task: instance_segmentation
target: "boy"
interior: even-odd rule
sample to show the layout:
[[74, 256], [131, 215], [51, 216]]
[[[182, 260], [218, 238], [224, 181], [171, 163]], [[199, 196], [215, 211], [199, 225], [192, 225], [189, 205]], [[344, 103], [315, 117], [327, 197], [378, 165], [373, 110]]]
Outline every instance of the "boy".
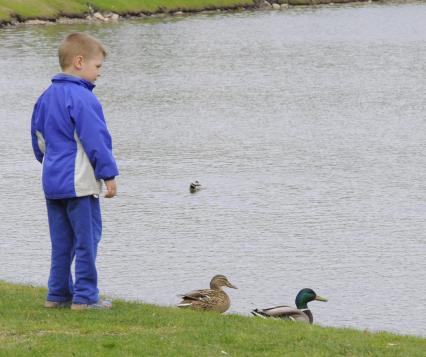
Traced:
[[[106, 55], [106, 51], [98, 40], [84, 33], [72, 33], [65, 38], [59, 49], [59, 62], [63, 72], [53, 77], [51, 86], [41, 95], [35, 105], [32, 117], [31, 129], [33, 150], [37, 160], [42, 163], [42, 182], [46, 199], [52, 250], [51, 255], [51, 266], [45, 308], [70, 307], [76, 310], [97, 308], [106, 309], [113, 307], [111, 303], [99, 299], [95, 261], [102, 228], [99, 199], [103, 179], [107, 190], [105, 197], [110, 198], [115, 197], [117, 189], [115, 178], [119, 174], [112, 152], [112, 141], [105, 122], [101, 105], [93, 93], [94, 83], [99, 76], [102, 63]], [[73, 282], [70, 265], [75, 257], [75, 281]]]

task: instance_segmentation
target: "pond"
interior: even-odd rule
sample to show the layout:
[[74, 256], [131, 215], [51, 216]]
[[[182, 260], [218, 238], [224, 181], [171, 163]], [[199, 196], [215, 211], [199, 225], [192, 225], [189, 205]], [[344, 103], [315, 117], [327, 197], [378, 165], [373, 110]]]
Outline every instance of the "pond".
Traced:
[[[293, 303], [298, 290], [308, 286], [330, 301], [310, 303], [316, 323], [326, 326], [342, 326], [426, 336], [425, 280], [426, 184], [426, 3], [419, 2], [290, 8], [285, 11], [260, 11], [225, 14], [202, 14], [180, 18], [126, 20], [113, 24], [82, 23], [69, 25], [25, 26], [0, 29], [0, 180], [0, 280], [46, 285], [49, 267], [50, 247], [45, 205], [40, 183], [40, 166], [32, 156], [29, 128], [33, 103], [59, 70], [56, 55], [58, 43], [70, 31], [87, 31], [104, 41], [109, 53], [95, 91], [103, 104], [121, 173], [117, 199], [102, 200], [104, 228], [98, 263], [101, 291], [110, 296], [170, 306], [180, 301], [176, 294], [206, 287], [214, 274], [224, 274], [240, 289], [229, 291], [232, 302], [230, 313], [249, 314], [251, 308]], [[192, 195], [187, 188], [198, 179], [205, 189]]]

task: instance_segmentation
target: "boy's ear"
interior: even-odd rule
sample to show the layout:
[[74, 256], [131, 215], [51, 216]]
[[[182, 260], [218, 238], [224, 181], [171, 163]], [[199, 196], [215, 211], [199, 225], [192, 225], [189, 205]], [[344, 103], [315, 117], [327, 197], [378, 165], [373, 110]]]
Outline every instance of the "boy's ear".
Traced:
[[83, 56], [79, 55], [75, 57], [74, 56], [73, 62], [73, 66], [77, 69], [79, 70], [82, 69], [83, 63], [84, 61]]

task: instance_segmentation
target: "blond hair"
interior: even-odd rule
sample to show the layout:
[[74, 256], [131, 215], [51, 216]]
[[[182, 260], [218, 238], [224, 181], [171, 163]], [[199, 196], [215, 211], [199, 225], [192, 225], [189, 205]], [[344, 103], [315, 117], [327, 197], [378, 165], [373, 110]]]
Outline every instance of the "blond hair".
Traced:
[[79, 32], [68, 34], [62, 42], [58, 50], [59, 62], [61, 69], [64, 70], [69, 67], [72, 63], [73, 59], [77, 56], [81, 56], [86, 59], [89, 59], [101, 53], [105, 58], [107, 53], [100, 41], [93, 37], [85, 33]]

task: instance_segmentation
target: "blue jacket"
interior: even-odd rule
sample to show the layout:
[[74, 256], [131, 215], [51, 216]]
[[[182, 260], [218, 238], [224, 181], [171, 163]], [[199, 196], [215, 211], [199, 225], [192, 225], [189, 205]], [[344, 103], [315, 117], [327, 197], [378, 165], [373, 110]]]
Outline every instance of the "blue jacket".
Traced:
[[101, 105], [92, 91], [95, 85], [81, 78], [63, 74], [58, 74], [52, 80], [52, 84], [40, 97], [34, 107], [31, 126], [32, 144], [36, 159], [42, 163], [42, 178], [43, 188], [46, 198], [55, 199], [78, 197], [100, 194], [102, 186], [102, 180], [111, 179], [118, 175], [118, 170], [112, 152], [112, 141], [106, 125]]

